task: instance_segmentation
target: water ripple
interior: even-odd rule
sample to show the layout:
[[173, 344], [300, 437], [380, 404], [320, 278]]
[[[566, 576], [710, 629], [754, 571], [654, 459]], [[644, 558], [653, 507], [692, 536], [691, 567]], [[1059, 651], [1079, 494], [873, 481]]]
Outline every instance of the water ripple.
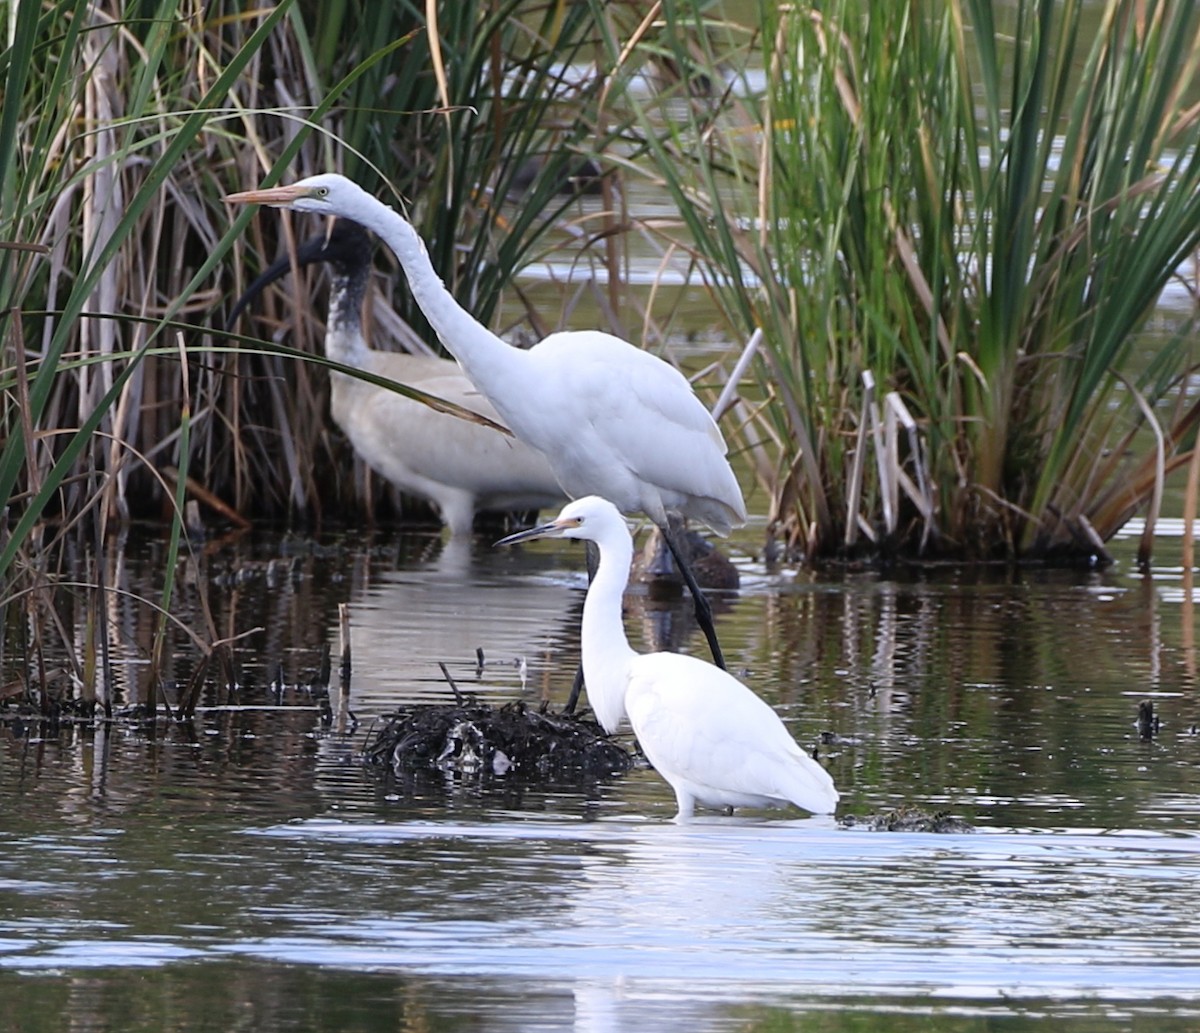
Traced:
[[[1038, 834], [1012, 832], [943, 837], [838, 830], [826, 821], [701, 823], [688, 827], [615, 822], [572, 824], [530, 822], [481, 826], [429, 823], [384, 826], [320, 821], [273, 827], [259, 834], [316, 852], [326, 870], [343, 866], [347, 855], [407, 852], [428, 862], [405, 873], [412, 883], [392, 889], [393, 908], [358, 896], [353, 911], [314, 916], [310, 901], [291, 901], [270, 913], [274, 934], [224, 948], [274, 960], [305, 958], [335, 965], [414, 968], [432, 973], [667, 978], [685, 969], [700, 981], [753, 981], [821, 991], [902, 992], [921, 989], [971, 996], [1085, 993], [1140, 998], [1169, 994], [1200, 1000], [1200, 937], [1193, 922], [1200, 880], [1200, 839], [1191, 835], [1109, 835], [1087, 831]], [[466, 872], [473, 874], [447, 904], [446, 882]], [[527, 895], [539, 899], [535, 908], [520, 905]]]

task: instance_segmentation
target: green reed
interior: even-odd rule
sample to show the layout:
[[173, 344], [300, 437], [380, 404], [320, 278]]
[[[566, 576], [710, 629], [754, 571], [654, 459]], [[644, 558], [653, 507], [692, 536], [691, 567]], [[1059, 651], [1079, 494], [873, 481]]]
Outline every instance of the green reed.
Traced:
[[[562, 69], [595, 48], [587, 9], [562, 2], [510, 0], [438, 4], [436, 24], [425, 26], [425, 4], [306, 4], [290, 0], [264, 8], [232, 0], [197, 7], [167, 0], [144, 7], [59, 0], [46, 5], [18, 4], [0, 53], [5, 88], [0, 113], [0, 478], [7, 532], [0, 539], [1, 602], [24, 596], [24, 580], [50, 577], [55, 546], [88, 524], [100, 533], [135, 516], [168, 515], [172, 565], [190, 548], [181, 526], [186, 478], [245, 516], [312, 518], [361, 501], [349, 451], [328, 428], [323, 356], [315, 356], [309, 321], [298, 318], [291, 347], [221, 329], [226, 299], [288, 243], [291, 223], [228, 210], [220, 198], [231, 190], [341, 168], [381, 195], [395, 191], [408, 203], [443, 278], [483, 321], [491, 321], [511, 274], [548, 244], [572, 199], [558, 189], [565, 174], [599, 145], [595, 108], [603, 77], [574, 82]], [[423, 331], [406, 291], [398, 291], [399, 316]], [[517, 178], [532, 160], [540, 170], [515, 204]], [[167, 577], [161, 607], [169, 610], [173, 582]], [[307, 297], [293, 298], [298, 316], [311, 309]]]
[[[767, 84], [760, 112], [752, 104], [687, 105], [664, 132], [644, 123], [658, 173], [679, 201], [687, 240], [714, 269], [715, 295], [738, 330], [760, 325], [766, 333], [758, 405], [744, 435], [772, 497], [777, 529], [810, 554], [1089, 557], [1139, 508], [1153, 507], [1164, 477], [1188, 460], [1200, 408], [1184, 387], [1196, 361], [1187, 325], [1146, 362], [1138, 355], [1139, 333], [1167, 281], [1200, 243], [1200, 118], [1192, 105], [1200, 40], [1189, 4], [1112, 0], [1090, 28], [1078, 1], [1019, 0], [1002, 25], [984, 0], [883, 5], [839, 0], [827, 5], [761, 6]], [[698, 14], [664, 43], [702, 35], [709, 24]], [[696, 47], [674, 44], [679, 58]]]

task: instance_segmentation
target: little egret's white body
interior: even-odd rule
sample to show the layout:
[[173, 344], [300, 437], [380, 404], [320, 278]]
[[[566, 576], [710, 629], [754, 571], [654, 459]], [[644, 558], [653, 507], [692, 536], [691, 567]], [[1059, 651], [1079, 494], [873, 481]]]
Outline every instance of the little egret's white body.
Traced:
[[451, 295], [433, 268], [419, 234], [403, 217], [341, 175], [324, 173], [287, 186], [237, 193], [225, 199], [237, 203], [256, 203], [348, 218], [376, 232], [394, 252], [406, 273], [413, 296], [446, 348], [516, 436], [546, 456], [564, 492], [573, 498], [595, 493], [612, 501], [623, 513], [643, 512], [666, 533], [694, 599], [699, 620], [718, 663], [723, 663], [707, 603], [672, 539], [671, 515], [698, 520], [723, 535], [747, 519], [740, 487], [726, 457], [726, 445], [714, 420], [678, 369], [612, 335], [597, 331], [555, 332], [528, 351], [511, 347], [472, 317]]
[[598, 570], [588, 589], [583, 612], [582, 659], [589, 700], [598, 722], [612, 733], [626, 716], [648, 759], [674, 789], [678, 805], [677, 821], [689, 820], [696, 804], [720, 808], [783, 806], [790, 803], [816, 814], [833, 813], [839, 798], [830, 775], [798, 746], [773, 709], [732, 675], [698, 658], [670, 653], [639, 654], [630, 647], [623, 627], [621, 605], [632, 556], [632, 540], [622, 516], [610, 502], [592, 495], [569, 503], [555, 520], [504, 539], [501, 545], [543, 537], [584, 539], [596, 543], [601, 554]]
[[[418, 401], [347, 374], [330, 371], [331, 416], [346, 435], [360, 458], [403, 492], [432, 501], [452, 536], [470, 535], [476, 512], [540, 509], [561, 504], [565, 497], [544, 455], [510, 435], [433, 409]], [[352, 222], [339, 221], [330, 232], [305, 242], [297, 251], [298, 263], [329, 262], [332, 274], [324, 350], [329, 359], [421, 390], [499, 422], [497, 413], [452, 360], [371, 349], [363, 335], [361, 310], [370, 270], [371, 244], [366, 232]], [[231, 321], [260, 290], [292, 269], [286, 257], [265, 270], [235, 305]]]

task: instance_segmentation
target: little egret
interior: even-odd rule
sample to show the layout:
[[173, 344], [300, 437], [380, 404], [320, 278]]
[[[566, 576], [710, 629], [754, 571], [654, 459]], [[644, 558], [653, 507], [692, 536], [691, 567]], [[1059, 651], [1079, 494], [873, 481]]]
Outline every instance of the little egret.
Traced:
[[[452, 537], [470, 535], [475, 514], [480, 511], [534, 510], [562, 504], [565, 497], [545, 457], [528, 445], [497, 430], [443, 413], [405, 396], [347, 374], [330, 371], [330, 412], [360, 458], [403, 492], [426, 499], [435, 506]], [[296, 249], [297, 263], [329, 262], [332, 272], [324, 351], [329, 359], [417, 388], [498, 421], [498, 415], [452, 360], [371, 349], [363, 336], [361, 310], [371, 267], [371, 242], [365, 230], [353, 222], [338, 219], [329, 233], [315, 236]], [[262, 272], [232, 309], [231, 324], [255, 295], [292, 269], [286, 256]]]
[[418, 232], [396, 212], [341, 175], [324, 173], [290, 185], [231, 194], [226, 200], [346, 217], [376, 232], [394, 252], [406, 274], [413, 296], [444, 345], [518, 438], [545, 454], [566, 496], [574, 498], [596, 493], [612, 501], [624, 513], [642, 512], [662, 528], [694, 600], [698, 623], [705, 633], [717, 664], [724, 666], [709, 606], [684, 559], [675, 528], [681, 517], [697, 520], [723, 536], [746, 520], [745, 505], [717, 425], [682, 374], [666, 362], [610, 334], [597, 331], [555, 332], [527, 351], [510, 347], [463, 309], [436, 274]]
[[647, 758], [674, 789], [678, 805], [677, 821], [689, 821], [696, 804], [720, 808], [782, 806], [790, 803], [816, 814], [833, 813], [839, 798], [830, 775], [800, 748], [771, 707], [730, 674], [698, 658], [672, 653], [637, 654], [628, 643], [622, 622], [621, 599], [627, 583], [633, 546], [629, 531], [616, 506], [594, 495], [570, 502], [555, 520], [502, 539], [500, 545], [540, 538], [578, 538], [596, 543], [601, 558], [584, 603], [581, 640], [583, 668], [590, 702], [598, 722], [611, 734], [626, 716]]

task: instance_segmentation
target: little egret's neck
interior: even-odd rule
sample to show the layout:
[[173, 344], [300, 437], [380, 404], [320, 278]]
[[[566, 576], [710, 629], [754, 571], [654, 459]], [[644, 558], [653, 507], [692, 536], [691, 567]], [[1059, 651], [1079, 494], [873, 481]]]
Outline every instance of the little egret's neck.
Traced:
[[615, 731], [625, 715], [625, 694], [628, 684], [629, 664], [637, 655], [627, 641], [622, 616], [622, 602], [632, 560], [632, 541], [622, 521], [616, 516], [617, 525], [597, 543], [600, 554], [599, 566], [589, 587], [583, 611], [581, 640], [584, 677], [589, 701], [599, 723], [610, 733]]
[[508, 345], [472, 317], [456, 300], [434, 270], [423, 241], [413, 226], [392, 209], [364, 191], [359, 201], [364, 210], [347, 215], [377, 232], [394, 253], [402, 265], [415, 300], [445, 346], [460, 363], [468, 376], [503, 413], [505, 405], [493, 395], [510, 383], [519, 392], [523, 352]]

